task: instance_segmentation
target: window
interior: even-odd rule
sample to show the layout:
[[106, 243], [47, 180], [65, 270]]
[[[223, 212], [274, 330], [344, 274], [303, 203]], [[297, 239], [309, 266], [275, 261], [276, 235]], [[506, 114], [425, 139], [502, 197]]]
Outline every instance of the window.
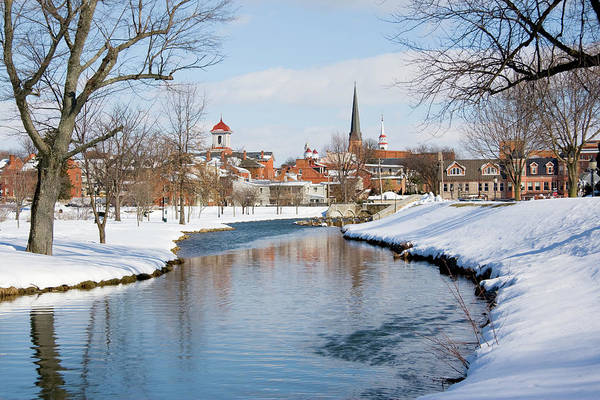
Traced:
[[219, 145], [222, 144], [222, 136], [219, 135], [218, 138], [218, 143]]
[[548, 175], [552, 175], [554, 172], [554, 165], [552, 163], [548, 163], [546, 166], [546, 172]]
[[512, 182], [508, 182], [508, 191], [512, 191]]
[[259, 188], [259, 192], [262, 193], [263, 192], [263, 188]]
[[469, 183], [465, 183], [464, 188], [465, 192], [469, 192]]
[[461, 192], [463, 191], [463, 187], [462, 183], [459, 183], [458, 186], [458, 191]]
[[451, 176], [459, 176], [464, 175], [464, 171], [459, 167], [453, 167], [448, 171], [448, 175]]
[[482, 183], [479, 183], [478, 186], [478, 191], [481, 192], [482, 190]]
[[489, 191], [489, 185], [486, 181], [484, 184], [484, 190], [485, 192]]
[[500, 192], [503, 192], [504, 190], [504, 182], [500, 182], [499, 184]]
[[454, 190], [454, 185], [452, 182], [450, 185], [450, 191], [453, 192]]
[[541, 186], [540, 182], [535, 182], [535, 189], [536, 191], [540, 191], [541, 190]]
[[538, 165], [535, 163], [531, 163], [530, 166], [530, 172], [533, 176], [534, 175], [538, 174], [538, 168], [537, 170]]
[[318, 189], [316, 188], [318, 187], [314, 187], [314, 192], [317, 192]]
[[544, 191], [549, 191], [549, 181], [548, 183], [547, 181], [543, 183]]
[[527, 189], [528, 191], [532, 191], [533, 189], [533, 182], [527, 182]]
[[484, 169], [484, 175], [494, 175], [498, 174], [498, 172], [497, 168], [490, 166], [489, 166]]
[[448, 190], [448, 184], [446, 183], [444, 183], [443, 190], [445, 192], [449, 191]]
[[302, 175], [302, 169], [299, 169], [299, 174]]

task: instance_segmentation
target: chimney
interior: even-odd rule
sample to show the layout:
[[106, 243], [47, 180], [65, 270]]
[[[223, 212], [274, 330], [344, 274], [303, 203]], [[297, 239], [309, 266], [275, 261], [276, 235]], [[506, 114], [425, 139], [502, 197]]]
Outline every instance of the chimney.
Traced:
[[243, 160], [246, 160], [246, 156], [247, 158], [246, 154], [246, 150], [244, 150], [243, 153], [243, 158], [242, 156]]
[[261, 159], [264, 159], [264, 151], [261, 150]]
[[209, 161], [211, 160], [211, 152], [209, 149], [206, 153], [206, 160]]
[[16, 156], [11, 154], [10, 156], [9, 154], [9, 165], [14, 165], [14, 164], [16, 160]]

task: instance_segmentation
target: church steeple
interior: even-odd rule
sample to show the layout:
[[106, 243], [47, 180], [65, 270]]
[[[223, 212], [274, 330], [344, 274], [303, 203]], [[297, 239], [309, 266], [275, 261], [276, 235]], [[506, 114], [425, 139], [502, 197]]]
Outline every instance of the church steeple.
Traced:
[[360, 130], [360, 124], [357, 93], [356, 82], [354, 85], [354, 90], [353, 103], [351, 125], [351, 129], [349, 135], [349, 147], [351, 152], [356, 146], [360, 147], [362, 144], [362, 134]]

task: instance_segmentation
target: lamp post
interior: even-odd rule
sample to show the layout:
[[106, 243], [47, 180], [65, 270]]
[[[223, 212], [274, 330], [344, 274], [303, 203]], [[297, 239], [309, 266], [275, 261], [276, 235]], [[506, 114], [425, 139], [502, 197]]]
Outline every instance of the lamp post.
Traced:
[[496, 193], [497, 191], [498, 178], [496, 177], [494, 177], [494, 201], [496, 201], [497, 197]]
[[591, 196], [594, 197], [594, 191], [595, 187], [594, 176], [597, 166], [597, 163], [593, 158], [589, 163], [588, 165], [590, 170], [591, 180]]

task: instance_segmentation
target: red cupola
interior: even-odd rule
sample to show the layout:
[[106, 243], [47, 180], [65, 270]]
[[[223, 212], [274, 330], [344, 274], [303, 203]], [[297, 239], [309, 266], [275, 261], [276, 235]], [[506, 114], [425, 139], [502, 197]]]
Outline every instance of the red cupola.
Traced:
[[212, 128], [211, 133], [215, 133], [224, 132], [232, 133], [232, 132], [229, 126], [223, 122], [222, 118], [221, 118], [219, 123], [218, 123]]

